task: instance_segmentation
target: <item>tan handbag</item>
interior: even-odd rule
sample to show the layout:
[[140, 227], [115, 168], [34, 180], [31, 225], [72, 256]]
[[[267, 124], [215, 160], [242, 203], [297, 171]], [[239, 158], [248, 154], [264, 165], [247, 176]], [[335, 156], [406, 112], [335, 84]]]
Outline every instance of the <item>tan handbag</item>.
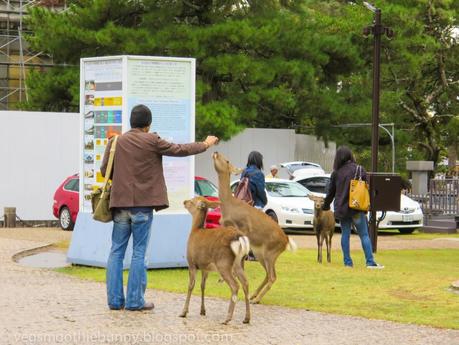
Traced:
[[368, 184], [362, 178], [362, 167], [358, 165], [356, 171], [354, 178], [350, 181], [349, 200], [349, 208], [360, 211], [368, 211], [370, 206], [370, 200]]
[[234, 193], [234, 197], [243, 201], [247, 203], [252, 206], [253, 206], [254, 202], [251, 194], [249, 182], [250, 182], [248, 177], [243, 177], [240, 181]]
[[91, 194], [91, 200], [93, 212], [93, 218], [94, 220], [106, 223], [112, 221], [112, 213], [110, 209], [110, 195], [111, 185], [109, 182], [111, 175], [113, 167], [114, 162], [114, 158], [118, 136], [117, 135], [114, 139], [110, 149], [110, 153], [106, 171], [104, 183], [102, 187], [100, 187]]

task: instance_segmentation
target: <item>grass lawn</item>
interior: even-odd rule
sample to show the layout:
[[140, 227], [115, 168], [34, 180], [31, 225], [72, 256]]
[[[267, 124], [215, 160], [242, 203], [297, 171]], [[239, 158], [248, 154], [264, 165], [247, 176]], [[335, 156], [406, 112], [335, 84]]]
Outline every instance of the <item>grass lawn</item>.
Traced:
[[[295, 253], [283, 253], [277, 263], [278, 279], [261, 303], [332, 313], [426, 325], [437, 327], [459, 329], [459, 295], [448, 291], [451, 282], [459, 279], [459, 250], [449, 249], [434, 250], [424, 249], [422, 250], [392, 250], [382, 251], [377, 254], [377, 261], [387, 266], [384, 270], [369, 270], [364, 267], [363, 252], [357, 251], [352, 253], [355, 267], [351, 269], [343, 268], [341, 251], [332, 252], [332, 264], [316, 264], [316, 250], [300, 250]], [[148, 287], [167, 291], [185, 293], [187, 289], [189, 272], [185, 269], [150, 270]], [[76, 277], [105, 282], [105, 270], [101, 269], [75, 266], [57, 270]], [[229, 298], [230, 292], [226, 284], [217, 282], [218, 276], [213, 272], [208, 279], [206, 295]], [[250, 281], [250, 288], [253, 292], [264, 276], [261, 266], [254, 262], [246, 262], [246, 271]], [[200, 288], [198, 278], [194, 293], [198, 295]], [[125, 271], [125, 284], [128, 277]]]

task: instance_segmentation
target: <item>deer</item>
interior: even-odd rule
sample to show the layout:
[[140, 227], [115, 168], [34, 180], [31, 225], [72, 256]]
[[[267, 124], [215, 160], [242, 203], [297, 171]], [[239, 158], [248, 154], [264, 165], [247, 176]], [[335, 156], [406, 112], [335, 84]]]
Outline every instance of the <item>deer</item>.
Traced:
[[240, 174], [242, 170], [235, 167], [220, 153], [214, 152], [212, 157], [214, 162], [214, 167], [218, 175], [220, 207], [222, 215], [220, 222], [223, 226], [233, 226], [239, 229], [250, 241], [251, 248], [255, 256], [266, 272], [266, 277], [250, 298], [251, 304], [258, 304], [266, 293], [270, 290], [277, 278], [275, 268], [275, 264], [280, 254], [286, 250], [295, 251], [297, 247], [295, 242], [287, 236], [278, 224], [269, 216], [262, 211], [233, 196], [230, 187], [230, 178], [231, 174]]
[[236, 277], [241, 283], [245, 297], [246, 311], [243, 323], [250, 323], [249, 287], [247, 278], [244, 271], [243, 262], [244, 258], [248, 255], [250, 248], [250, 243], [248, 238], [241, 232], [235, 228], [230, 226], [211, 229], [205, 229], [204, 224], [207, 214], [208, 209], [217, 207], [221, 204], [217, 201], [210, 201], [203, 197], [199, 196], [189, 200], [184, 200], [184, 206], [192, 216], [192, 228], [189, 237], [187, 247], [187, 259], [189, 266], [189, 281], [188, 292], [183, 311], [179, 316], [185, 318], [188, 314], [191, 295], [195, 284], [197, 270], [201, 270], [201, 315], [206, 316], [204, 299], [206, 280], [210, 271], [217, 271], [225, 282], [228, 284], [231, 290], [231, 297], [228, 311], [226, 319], [223, 324], [228, 324], [232, 319], [238, 294], [239, 286]]
[[331, 249], [332, 237], [334, 232], [335, 226], [335, 220], [333, 211], [329, 210], [321, 210], [324, 203], [324, 199], [325, 198], [309, 194], [308, 198], [314, 202], [314, 211], [313, 226], [315, 234], [317, 239], [318, 251], [317, 261], [322, 264], [322, 250], [324, 239], [326, 243], [327, 255], [327, 262], [330, 263], [331, 261]]

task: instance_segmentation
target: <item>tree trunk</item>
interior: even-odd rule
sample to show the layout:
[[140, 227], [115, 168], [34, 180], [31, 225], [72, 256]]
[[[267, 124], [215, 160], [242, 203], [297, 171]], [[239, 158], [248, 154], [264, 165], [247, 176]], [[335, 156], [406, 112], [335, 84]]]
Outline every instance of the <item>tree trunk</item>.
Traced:
[[458, 156], [457, 147], [457, 145], [453, 144], [454, 145], [450, 145], [448, 149], [448, 176], [454, 176], [456, 168], [456, 164]]

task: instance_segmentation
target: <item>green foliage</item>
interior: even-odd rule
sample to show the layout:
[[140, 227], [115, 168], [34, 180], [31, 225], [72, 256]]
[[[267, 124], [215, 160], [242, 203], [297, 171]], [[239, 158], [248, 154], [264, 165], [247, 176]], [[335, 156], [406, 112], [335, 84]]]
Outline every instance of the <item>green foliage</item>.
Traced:
[[[33, 48], [44, 51], [52, 55], [56, 62], [78, 64], [80, 57], [125, 54], [176, 56], [188, 56], [197, 58], [198, 93], [197, 98], [197, 137], [212, 133], [226, 139], [245, 127], [266, 127], [283, 128], [304, 124], [307, 120], [324, 113], [333, 114], [332, 108], [339, 108], [336, 96], [336, 83], [355, 68], [359, 59], [357, 51], [351, 43], [351, 35], [343, 34], [340, 21], [334, 16], [302, 6], [305, 1], [166, 1], [142, 1], [96, 0], [92, 1], [77, 1], [66, 13], [54, 13], [38, 7], [32, 11], [29, 24], [34, 33], [29, 39]], [[41, 108], [39, 99], [31, 98], [28, 108]], [[30, 79], [36, 79], [37, 83], [49, 77], [34, 75]], [[322, 126], [318, 133], [328, 135]], [[52, 78], [61, 78], [54, 74]]]
[[[370, 162], [371, 132], [369, 128], [346, 129], [333, 127], [344, 123], [371, 123], [372, 61], [372, 37], [363, 38], [362, 28], [371, 25], [373, 14], [362, 5], [362, 1], [274, 0], [142, 0], [75, 0], [66, 12], [56, 13], [37, 7], [31, 11], [28, 25], [34, 32], [27, 38], [34, 49], [52, 55], [56, 63], [78, 65], [80, 57], [128, 54], [196, 57], [197, 61], [197, 137], [211, 133], [227, 139], [245, 127], [295, 128], [300, 132], [313, 133], [324, 139], [351, 146], [365, 165]], [[397, 36], [390, 40], [383, 38], [382, 65], [381, 123], [394, 122], [396, 128], [397, 170], [404, 169], [406, 159], [428, 159], [437, 162], [444, 153], [443, 149], [457, 138], [453, 118], [459, 114], [459, 53], [457, 30], [458, 24], [459, 2], [448, 0], [378, 0], [375, 4], [382, 9], [383, 25], [393, 28]], [[51, 70], [45, 73], [34, 73], [29, 76], [29, 100], [24, 106], [29, 109], [75, 110], [78, 103], [78, 76], [75, 69], [69, 67], [72, 71]], [[380, 131], [380, 170], [389, 170], [391, 165], [391, 147], [389, 137]]]
[[79, 108], [79, 84], [74, 82], [79, 79], [79, 68], [68, 67], [66, 68], [54, 68], [45, 73], [41, 73], [37, 71], [30, 72], [27, 83], [28, 91], [28, 101], [23, 104], [24, 108], [29, 110], [77, 112]]

